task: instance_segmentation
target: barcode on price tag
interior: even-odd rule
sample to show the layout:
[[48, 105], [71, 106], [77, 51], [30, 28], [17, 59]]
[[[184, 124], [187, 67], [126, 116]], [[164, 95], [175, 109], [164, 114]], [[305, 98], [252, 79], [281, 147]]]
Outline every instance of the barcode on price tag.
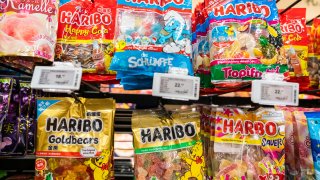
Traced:
[[299, 84], [297, 83], [292, 83], [281, 81], [258, 80], [257, 80], [256, 80], [252, 82], [252, 87], [251, 98], [253, 102], [265, 105], [288, 105], [297, 106], [299, 102]]
[[199, 77], [188, 76], [184, 75], [176, 74], [169, 74], [155, 73], [153, 81], [153, 91], [152, 91], [154, 96], [158, 96], [169, 99], [188, 100], [198, 100], [199, 98], [199, 91], [200, 81]]
[[35, 89], [47, 89], [68, 90], [79, 90], [81, 81], [82, 74], [82, 70], [81, 68], [69, 67], [60, 67], [62, 66], [56, 67], [40, 66], [36, 66], [33, 76], [31, 84], [31, 87]]

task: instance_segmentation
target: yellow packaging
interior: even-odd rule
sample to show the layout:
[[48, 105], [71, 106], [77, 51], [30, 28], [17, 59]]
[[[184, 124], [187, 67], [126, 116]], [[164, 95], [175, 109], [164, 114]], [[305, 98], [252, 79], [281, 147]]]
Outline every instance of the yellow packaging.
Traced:
[[37, 134], [36, 163], [37, 179], [47, 179], [49, 175], [54, 179], [65, 179], [68, 177], [80, 177], [86, 179], [110, 179], [114, 176], [113, 167], [113, 148], [115, 101], [112, 99], [93, 99], [79, 98], [79, 102], [72, 98], [41, 98], [37, 100], [37, 117], [38, 123]]
[[135, 177], [140, 180], [147, 179], [161, 179], [168, 180], [177, 179], [186, 180], [193, 177], [199, 180], [204, 179], [204, 169], [205, 165], [203, 143], [202, 145], [200, 134], [200, 114], [197, 112], [190, 109], [175, 111], [167, 114], [160, 111], [138, 111], [134, 112], [132, 120], [132, 129], [134, 137], [135, 161]]

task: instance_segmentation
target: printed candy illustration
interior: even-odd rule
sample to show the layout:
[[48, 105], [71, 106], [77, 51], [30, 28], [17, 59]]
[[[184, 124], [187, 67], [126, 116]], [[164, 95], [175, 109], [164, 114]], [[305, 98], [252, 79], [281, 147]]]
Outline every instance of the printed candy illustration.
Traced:
[[108, 179], [110, 176], [110, 170], [112, 167], [111, 158], [111, 154], [109, 150], [103, 150], [100, 156], [92, 161], [92, 158], [84, 162], [85, 165], [91, 168], [94, 172], [94, 179]]
[[181, 178], [181, 180], [188, 180], [191, 178], [195, 178], [198, 180], [202, 180], [204, 176], [203, 171], [204, 173], [204, 169], [205, 163], [203, 153], [203, 146], [201, 142], [197, 142], [191, 150], [191, 154], [189, 156], [184, 153], [180, 153], [180, 155], [181, 159], [187, 163], [190, 167], [190, 168]]
[[169, 42], [169, 44], [165, 45], [163, 49], [164, 52], [172, 53], [176, 53], [181, 51], [182, 50], [189, 54], [191, 51], [190, 31], [185, 20], [180, 14], [175, 11], [169, 11], [164, 17], [165, 26], [163, 29], [169, 34], [167, 35], [160, 34], [160, 38], [159, 41], [162, 45], [163, 44], [168, 41], [169, 37], [173, 39], [173, 42]]
[[[0, 56], [26, 56], [42, 58], [52, 62], [54, 58], [54, 49], [56, 41], [57, 19], [57, 9], [58, 1], [17, 1], [10, 0], [6, 1], [0, 1], [0, 42]], [[37, 8], [30, 8], [32, 7], [39, 7]]]

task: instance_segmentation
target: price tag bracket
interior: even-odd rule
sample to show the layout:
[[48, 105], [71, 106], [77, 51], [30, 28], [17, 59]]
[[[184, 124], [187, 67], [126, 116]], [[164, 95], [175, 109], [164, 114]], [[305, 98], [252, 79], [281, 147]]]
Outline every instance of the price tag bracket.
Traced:
[[253, 80], [252, 83], [251, 100], [256, 103], [258, 103], [264, 105], [285, 105], [298, 106], [299, 102], [299, 84], [297, 83], [293, 83], [282, 81], [260, 80]]
[[70, 92], [81, 89], [80, 88], [81, 81], [82, 75], [82, 70], [80, 67], [68, 66], [58, 65], [60, 66], [36, 66], [33, 75], [31, 84], [31, 88], [36, 89], [41, 89], [45, 91], [52, 92]]
[[162, 97], [168, 99], [183, 100], [187, 101], [188, 100], [198, 100], [199, 98], [200, 78], [196, 77], [178, 74], [173, 74], [155, 73], [154, 75], [153, 84], [152, 95]]

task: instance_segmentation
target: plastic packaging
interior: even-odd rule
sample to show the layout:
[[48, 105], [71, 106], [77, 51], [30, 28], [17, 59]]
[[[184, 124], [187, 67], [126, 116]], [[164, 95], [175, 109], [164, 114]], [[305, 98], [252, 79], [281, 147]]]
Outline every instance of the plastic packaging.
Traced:
[[114, 177], [113, 166], [113, 145], [115, 102], [111, 99], [93, 99], [79, 98], [78, 100], [71, 98], [39, 98], [37, 101], [38, 130], [37, 135], [36, 161], [35, 165], [36, 173], [36, 179], [48, 179], [48, 176], [54, 179], [66, 179], [70, 178], [93, 179], [111, 179]]
[[308, 42], [306, 22], [306, 8], [293, 8], [281, 15], [280, 21], [281, 23], [281, 28], [283, 39], [284, 46], [280, 49], [280, 53], [284, 54], [285, 57], [288, 61], [290, 76], [290, 81], [299, 83], [301, 88], [299, 89], [307, 90], [310, 86], [309, 78], [309, 74], [307, 70], [308, 50]]
[[210, 23], [208, 35], [210, 50], [211, 79], [214, 84], [224, 87], [229, 86], [234, 86], [233, 82], [239, 83], [240, 82], [245, 83], [252, 80], [261, 78], [263, 72], [285, 73], [287, 70], [287, 63], [284, 57], [282, 57], [278, 50], [283, 45], [279, 22], [279, 19], [275, 0], [268, 1], [262, 0], [251, 1], [243, 0], [238, 0], [230, 1], [226, 0], [217, 2], [215, 6], [210, 6], [208, 10]]
[[319, 148], [320, 140], [320, 112], [306, 112], [305, 114], [307, 118], [310, 136], [311, 145], [313, 161], [314, 161], [314, 166], [316, 178], [317, 180], [320, 179], [320, 162], [319, 158], [320, 154], [320, 146]]
[[205, 164], [203, 144], [202, 145], [200, 134], [200, 115], [198, 112], [188, 109], [184, 110], [174, 111], [170, 113], [163, 112], [162, 110], [158, 111], [147, 110], [143, 111], [135, 111], [132, 120], [132, 129], [134, 137], [135, 161], [135, 178], [138, 180], [145, 180], [153, 178], [167, 180], [179, 179], [184, 180], [188, 180], [189, 178], [204, 179], [204, 170]]
[[[114, 57], [111, 64], [110, 69], [114, 70], [118, 72], [125, 72], [129, 77], [131, 73], [135, 74], [139, 73], [143, 74], [147, 72], [151, 73], [151, 78], [154, 72], [167, 73], [171, 67], [185, 68], [189, 75], [193, 75], [193, 71], [192, 64], [190, 59], [192, 51], [191, 44], [191, 9], [192, 7], [191, 0], [177, 1], [157, 1], [151, 2], [145, 1], [141, 2], [137, 1], [118, 0], [117, 21], [115, 36], [116, 50]], [[127, 89], [125, 83], [123, 88]], [[121, 77], [117, 77], [118, 79], [122, 79]], [[142, 87], [137, 89], [143, 89]]]
[[284, 150], [285, 126], [284, 117], [282, 111], [276, 111], [273, 109], [259, 109], [253, 112], [238, 108], [218, 108], [216, 114], [215, 134], [214, 155], [214, 175], [215, 179], [269, 179], [284, 179], [285, 167], [285, 154]]
[[43, 59], [52, 63], [54, 59], [54, 51], [56, 43], [56, 33], [58, 26], [58, 1], [15, 1], [11, 0], [9, 1], [0, 1], [0, 16], [2, 17], [0, 21], [0, 57], [16, 56], [27, 57], [32, 57], [36, 59]]

